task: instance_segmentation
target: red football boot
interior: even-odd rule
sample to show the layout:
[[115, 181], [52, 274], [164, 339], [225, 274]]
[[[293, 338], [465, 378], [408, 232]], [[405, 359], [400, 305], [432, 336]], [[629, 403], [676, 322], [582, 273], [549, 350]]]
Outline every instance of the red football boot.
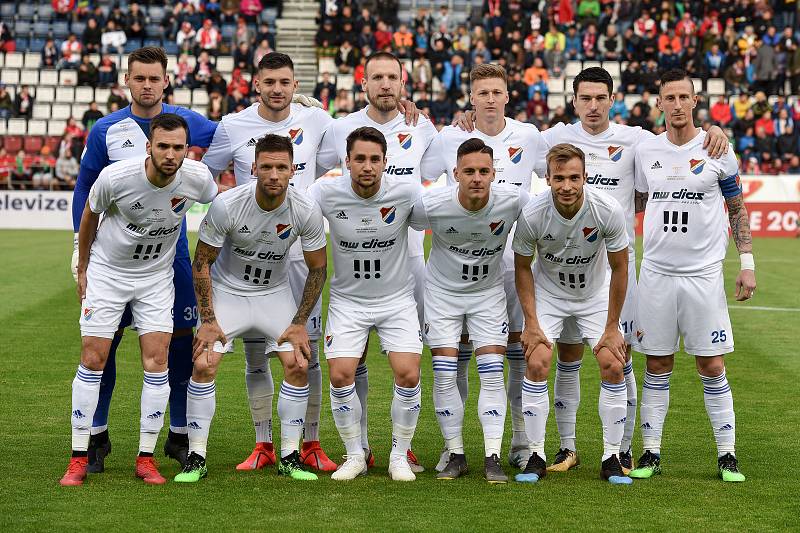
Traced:
[[87, 475], [88, 457], [71, 457], [68, 467], [64, 475], [60, 480], [60, 484], [63, 486], [75, 486], [82, 485]]
[[236, 469], [240, 471], [258, 470], [262, 469], [266, 466], [276, 464], [276, 455], [274, 449], [273, 443], [257, 442], [253, 451], [247, 459], [241, 463], [237, 465]]
[[153, 485], [161, 485], [166, 483], [166, 479], [159, 473], [157, 464], [153, 457], [136, 457], [136, 470], [135, 475], [146, 483]]
[[319, 441], [303, 442], [300, 452], [300, 458], [302, 463], [316, 470], [332, 472], [338, 468], [337, 464], [332, 461], [326, 454], [322, 448]]
[[413, 451], [409, 448], [407, 451], [407, 459], [412, 472], [417, 473], [422, 473], [425, 469], [419, 462]]

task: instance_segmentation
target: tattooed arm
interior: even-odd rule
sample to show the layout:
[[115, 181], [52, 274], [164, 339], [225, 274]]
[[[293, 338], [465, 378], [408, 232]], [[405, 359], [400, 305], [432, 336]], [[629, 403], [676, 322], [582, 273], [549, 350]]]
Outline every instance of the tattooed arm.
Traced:
[[744, 301], [750, 299], [754, 294], [756, 286], [752, 253], [752, 238], [747, 211], [742, 193], [725, 199], [728, 210], [728, 215], [733, 238], [737, 249], [742, 259], [742, 268], [736, 278], [736, 301]]
[[635, 213], [644, 212], [647, 204], [649, 193], [647, 192], [641, 192], [636, 189], [634, 199], [635, 209]]
[[195, 335], [194, 344], [193, 361], [204, 352], [210, 355], [216, 341], [226, 344], [227, 341], [215, 317], [212, 298], [212, 285], [210, 271], [212, 265], [218, 256], [220, 249], [209, 245], [202, 241], [198, 241], [192, 268], [193, 272], [193, 281], [201, 324]]

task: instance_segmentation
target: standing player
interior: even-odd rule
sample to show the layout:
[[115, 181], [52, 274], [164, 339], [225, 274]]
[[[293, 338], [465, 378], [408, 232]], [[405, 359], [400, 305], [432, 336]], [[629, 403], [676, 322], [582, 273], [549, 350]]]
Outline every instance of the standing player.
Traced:
[[[479, 138], [492, 148], [497, 183], [515, 185], [530, 192], [533, 171], [540, 175], [544, 175], [546, 147], [538, 130], [534, 125], [520, 122], [504, 116], [505, 106], [509, 101], [506, 71], [501, 65], [485, 64], [475, 67], [470, 73], [471, 90], [470, 101], [474, 108], [474, 131], [468, 131], [455, 127], [446, 127], [440, 131], [423, 160], [422, 175], [424, 179], [436, 179], [443, 173], [447, 173], [448, 184], [455, 184], [454, 170], [457, 162], [457, 148], [469, 138]], [[508, 396], [512, 414], [512, 438], [508, 461], [514, 466], [524, 467], [530, 454], [521, 409], [521, 387], [525, 366], [520, 339], [523, 324], [514, 284], [513, 253], [508, 245], [504, 258], [506, 269], [504, 283], [505, 287], [509, 329], [506, 357], [509, 363]], [[458, 366], [458, 384], [463, 404], [467, 397], [467, 370], [473, 348], [467, 343], [461, 343], [459, 347]], [[445, 450], [436, 469], [442, 471], [450, 453]]]
[[[601, 477], [613, 484], [629, 484], [633, 481], [623, 474], [618, 456], [626, 415], [626, 390], [623, 371], [625, 356], [624, 340], [619, 327], [619, 316], [625, 297], [627, 280], [628, 240], [622, 208], [616, 200], [601, 191], [586, 187], [585, 155], [580, 149], [568, 144], [558, 144], [548, 151], [547, 181], [551, 192], [538, 195], [525, 208], [519, 219], [514, 241], [516, 284], [525, 317], [525, 330], [522, 336], [527, 366], [522, 392], [523, 413], [532, 454], [523, 473], [516, 475], [516, 481], [534, 483], [546, 475], [544, 444], [546, 422], [549, 414], [548, 379], [552, 356], [552, 342], [559, 337], [567, 320], [574, 320], [582, 338], [592, 347], [600, 368], [601, 382], [599, 413], [603, 430], [603, 449]], [[611, 283], [606, 288], [606, 255], [611, 268]], [[530, 266], [535, 253], [538, 257], [532, 272]]]
[[[233, 338], [243, 335], [265, 336], [277, 345], [276, 349], [284, 368], [284, 377], [278, 400], [278, 412], [281, 419], [281, 453], [279, 472], [294, 479], [317, 480], [316, 475], [303, 469], [299, 453], [300, 440], [309, 394], [306, 358], [311, 356], [306, 322], [320, 296], [326, 277], [327, 265], [323, 219], [313, 201], [288, 184], [293, 172], [293, 144], [289, 137], [268, 134], [257, 141], [252, 173], [257, 179], [217, 196], [201, 226], [194, 264], [194, 284], [202, 324], [196, 334], [193, 375], [188, 390], [187, 414], [190, 451], [186, 467], [174, 480], [180, 482], [196, 482], [206, 475], [206, 449], [210, 426], [216, 406], [215, 376], [223, 355]], [[294, 243], [298, 238], [301, 242], [307, 273], [299, 308], [288, 282], [290, 262], [287, 258]]]
[[[732, 152], [719, 161], [707, 159], [702, 147], [707, 134], [694, 126], [691, 115], [698, 101], [686, 71], [675, 69], [662, 74], [657, 106], [665, 113], [667, 131], [640, 146], [637, 156], [638, 169], [646, 180], [637, 191], [637, 202], [646, 203], [644, 223], [644, 249], [636, 311], [637, 349], [646, 354], [647, 364], [640, 413], [644, 452], [631, 476], [645, 479], [660, 473], [661, 434], [669, 402], [669, 381], [681, 335], [686, 353], [693, 355], [704, 390], [705, 404], [717, 445], [719, 474], [723, 481], [734, 482], [744, 481], [735, 456], [735, 417], [731, 390], [726, 377], [724, 355], [733, 351], [733, 336], [725, 296], [722, 263], [726, 253], [729, 225], [741, 260], [741, 270], [736, 280], [736, 300], [743, 301], [752, 297], [756, 287], [751, 235], [747, 213], [738, 179], [738, 164]], [[723, 198], [729, 212], [726, 222]]]
[[408, 221], [413, 206], [422, 191], [421, 185], [395, 175], [383, 177], [388, 143], [380, 132], [371, 126], [354, 129], [346, 138], [347, 155], [345, 163], [349, 175], [318, 181], [309, 190], [329, 222], [334, 266], [325, 334], [325, 356], [329, 363], [331, 406], [335, 423], [346, 448], [345, 461], [331, 477], [337, 480], [350, 480], [367, 473], [367, 460], [362, 445], [361, 404], [356, 392], [356, 371], [371, 329], [376, 329], [394, 374], [394, 394], [391, 408], [392, 424], [392, 448], [389, 464], [389, 474], [393, 480], [410, 481], [416, 479], [406, 456], [416, 427], [421, 405], [420, 380], [420, 358], [422, 350], [422, 335], [418, 319], [407, 249]]
[[146, 143], [147, 156], [113, 164], [103, 169], [92, 187], [82, 217], [79, 235], [78, 293], [82, 308], [80, 323], [82, 339], [81, 360], [72, 388], [72, 457], [61, 485], [81, 485], [86, 477], [91, 424], [98, 404], [101, 377], [120, 319], [128, 304], [135, 319], [141, 346], [144, 377], [141, 400], [139, 455], [136, 460], [136, 475], [149, 484], [165, 484], [153, 459], [153, 453], [163, 422], [169, 394], [167, 352], [173, 327], [171, 304], [175, 296], [172, 267], [184, 215], [195, 201], [210, 202], [217, 193], [217, 187], [205, 164], [184, 159], [188, 149], [189, 128], [186, 121], [176, 114], [164, 113], [150, 122], [150, 142]]
[[[609, 122], [609, 111], [613, 101], [613, 79], [607, 71], [599, 67], [591, 67], [580, 72], [573, 82], [573, 104], [580, 121], [569, 125], [559, 124], [541, 133], [548, 147], [561, 143], [569, 143], [580, 148], [586, 154], [587, 185], [602, 190], [615, 198], [623, 208], [629, 244], [627, 293], [620, 317], [626, 344], [626, 363], [624, 369], [627, 397], [627, 410], [624, 435], [619, 453], [619, 459], [626, 474], [632, 467], [631, 444], [636, 423], [637, 391], [630, 350], [635, 330], [634, 317], [636, 286], [635, 251], [635, 221], [634, 198], [635, 154], [638, 144], [654, 137], [651, 132], [634, 127]], [[558, 340], [558, 355], [553, 400], [561, 444], [550, 471], [566, 471], [579, 464], [575, 439], [576, 416], [580, 400], [579, 372], [583, 355], [583, 340], [573, 320], [568, 320]], [[720, 128], [714, 127], [706, 138], [705, 144], [711, 157], [720, 157], [727, 150], [728, 138]]]
[[472, 138], [458, 146], [454, 174], [458, 184], [429, 191], [415, 204], [411, 219], [411, 226], [420, 230], [432, 229], [433, 246], [426, 269], [425, 316], [424, 332], [433, 356], [435, 410], [449, 453], [447, 466], [438, 474], [437, 479], [454, 479], [467, 472], [462, 432], [465, 408], [456, 382], [458, 349], [464, 323], [475, 352], [481, 385], [478, 403], [478, 414], [483, 429], [485, 450], [485, 478], [491, 483], [506, 483], [507, 477], [500, 466], [499, 455], [501, 451], [507, 402], [504, 383], [503, 366], [508, 330], [505, 293], [503, 285], [505, 269], [503, 253], [511, 227], [530, 197], [524, 189], [506, 184], [494, 184], [493, 150], [481, 140]]
[[[401, 62], [393, 55], [386, 52], [379, 52], [370, 56], [365, 63], [365, 72], [362, 87], [367, 96], [368, 106], [362, 110], [335, 121], [325, 134], [318, 156], [318, 174], [321, 174], [341, 163], [343, 175], [349, 176], [344, 163], [347, 157], [345, 138], [355, 129], [367, 126], [375, 128], [384, 135], [387, 145], [387, 164], [384, 171], [387, 177], [396, 175], [400, 180], [417, 184], [421, 183], [420, 170], [422, 158], [437, 132], [432, 123], [425, 118], [413, 127], [398, 110], [403, 84]], [[424, 234], [411, 230], [408, 237], [409, 268], [415, 281], [414, 292], [420, 323], [422, 323], [424, 283]], [[356, 384], [359, 399], [362, 405], [362, 444], [371, 466], [374, 462], [367, 438], [367, 408], [368, 374], [366, 363], [362, 361], [356, 373]], [[416, 472], [424, 470], [411, 452], [409, 458]]]
[[[278, 134], [290, 138], [293, 146], [294, 172], [289, 183], [298, 191], [305, 192], [316, 178], [316, 155], [325, 131], [333, 120], [323, 109], [291, 103], [298, 84], [294, 76], [294, 64], [288, 55], [273, 52], [264, 56], [259, 63], [255, 81], [260, 100], [242, 112], [226, 115], [219, 124], [210, 147], [203, 160], [216, 176], [233, 160], [237, 186], [248, 184], [254, 179], [251, 169], [255, 160], [255, 146], [258, 139], [267, 134]], [[251, 455], [236, 467], [240, 470], [259, 469], [276, 461], [272, 440], [272, 405], [274, 386], [264, 339], [244, 338], [246, 386], [256, 435], [256, 446]], [[319, 423], [321, 406], [322, 382], [318, 343], [321, 333], [321, 302], [317, 301], [309, 317], [308, 332], [311, 343], [311, 357], [308, 370], [309, 391], [308, 408], [305, 418], [301, 461], [319, 470], [334, 471], [337, 465], [327, 457], [319, 442]], [[298, 305], [301, 300], [308, 271], [299, 240], [289, 252], [289, 283]]]
[[[90, 131], [82, 158], [73, 198], [73, 223], [76, 236], [72, 265], [74, 276], [79, 258], [77, 236], [83, 210], [91, 187], [102, 170], [112, 162], [145, 156], [151, 120], [162, 113], [176, 113], [189, 123], [189, 146], [208, 147], [217, 125], [201, 115], [187, 109], [162, 103], [163, 92], [168, 83], [166, 74], [167, 56], [162, 48], [144, 47], [128, 54], [128, 72], [125, 77], [126, 84], [130, 90], [132, 102], [129, 106], [100, 119]], [[188, 443], [185, 413], [187, 384], [192, 372], [192, 329], [197, 319], [196, 303], [191, 279], [191, 268], [185, 224], [181, 227], [174, 264], [175, 300], [173, 310], [174, 327], [169, 347], [170, 429], [164, 448], [165, 455], [174, 458], [183, 466], [187, 457]], [[96, 473], [104, 471], [104, 457], [111, 452], [111, 446], [107, 429], [109, 408], [116, 378], [115, 354], [122, 337], [122, 328], [131, 324], [130, 312], [126, 312], [122, 317], [118, 334], [114, 336], [101, 380], [100, 397], [92, 426], [92, 436], [89, 447], [89, 472]]]

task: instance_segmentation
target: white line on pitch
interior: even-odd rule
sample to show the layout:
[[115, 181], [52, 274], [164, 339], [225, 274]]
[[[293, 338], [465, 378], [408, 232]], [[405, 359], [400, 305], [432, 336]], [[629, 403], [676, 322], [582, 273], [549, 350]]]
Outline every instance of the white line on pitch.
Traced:
[[786, 312], [800, 312], [800, 308], [788, 308], [776, 307], [754, 306], [736, 305], [732, 305], [728, 308], [735, 309], [739, 309], [752, 310], [763, 311]]

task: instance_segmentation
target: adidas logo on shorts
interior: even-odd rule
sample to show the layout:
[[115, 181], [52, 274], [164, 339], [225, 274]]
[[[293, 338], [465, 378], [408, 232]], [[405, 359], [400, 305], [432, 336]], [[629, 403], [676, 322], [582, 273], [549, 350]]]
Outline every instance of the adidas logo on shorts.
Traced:
[[121, 146], [121, 148], [132, 148], [134, 147], [134, 143], [129, 139], [127, 139]]
[[249, 229], [246, 225], [243, 225], [238, 231], [238, 233], [243, 234], [249, 234], [251, 233]]
[[651, 169], [655, 170], [656, 169], [662, 169], [662, 167], [659, 161], [656, 161], [651, 167]]
[[455, 234], [459, 232], [454, 228], [455, 227], [450, 226], [446, 231], [445, 233], [448, 234]]
[[348, 217], [344, 211], [340, 211], [336, 214], [335, 218], [341, 220], [348, 220]]
[[542, 240], [545, 241], [555, 241], [555, 239], [549, 232], [548, 234], [544, 236]]
[[248, 147], [252, 147], [256, 145], [257, 144], [257, 140], [255, 138], [251, 138], [246, 145]]
[[138, 201], [131, 205], [130, 210], [134, 211], [135, 210], [141, 210], [143, 209], [143, 205]]

